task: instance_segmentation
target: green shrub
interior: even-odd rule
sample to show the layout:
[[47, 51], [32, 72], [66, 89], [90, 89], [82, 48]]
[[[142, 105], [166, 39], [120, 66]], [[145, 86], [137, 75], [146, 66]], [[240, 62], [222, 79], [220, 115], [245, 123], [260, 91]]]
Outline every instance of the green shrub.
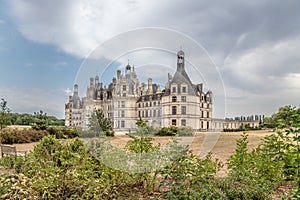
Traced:
[[116, 133], [112, 130], [105, 130], [104, 132], [107, 137], [113, 137], [115, 134]]
[[212, 161], [210, 153], [205, 159], [201, 159], [197, 156], [188, 152], [178, 158], [174, 163], [162, 170], [163, 179], [161, 181], [160, 186], [162, 190], [167, 190], [164, 194], [164, 198], [169, 199], [224, 199], [224, 195], [220, 189], [218, 189], [215, 183], [215, 175], [221, 166], [218, 161]]
[[19, 143], [25, 143], [36, 142], [38, 141], [45, 136], [49, 134], [48, 133], [47, 131], [37, 130], [27, 129], [23, 130], [11, 129], [5, 129], [0, 131], [0, 138], [1, 142], [6, 144]]
[[178, 131], [178, 127], [172, 126], [168, 127], [164, 127], [159, 130], [156, 134], [156, 135], [161, 136], [174, 136], [176, 135]]
[[57, 139], [74, 138], [79, 136], [77, 129], [73, 128], [63, 127], [58, 127], [50, 126], [52, 127], [48, 127], [47, 130], [48, 131], [50, 135], [55, 135]]
[[177, 131], [177, 136], [193, 136], [194, 134], [194, 132], [192, 128], [190, 127], [179, 127]]

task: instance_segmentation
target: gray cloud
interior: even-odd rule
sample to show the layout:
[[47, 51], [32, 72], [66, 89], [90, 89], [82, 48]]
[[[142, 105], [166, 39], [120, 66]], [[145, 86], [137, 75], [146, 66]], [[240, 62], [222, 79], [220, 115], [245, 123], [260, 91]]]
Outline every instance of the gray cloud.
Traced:
[[[152, 26], [173, 29], [187, 34], [203, 45], [216, 63], [225, 83], [229, 103], [228, 116], [248, 110], [242, 106], [249, 105], [249, 111], [267, 113], [271, 110], [275, 111], [277, 106], [282, 102], [299, 106], [295, 99], [300, 99], [297, 95], [300, 70], [300, 56], [296, 53], [300, 51], [300, 16], [299, 11], [300, 1], [296, 0], [285, 1], [273, 0], [239, 1], [235, 0], [225, 1], [220, 0], [208, 1], [193, 0], [189, 1], [178, 0], [152, 1], [83, 1], [53, 1], [26, 0], [22, 1], [12, 1], [8, 3], [11, 10], [11, 14], [19, 31], [28, 39], [42, 43], [52, 44], [61, 50], [80, 57], [84, 57], [101, 43], [115, 35], [134, 28]], [[259, 99], [264, 107], [255, 109], [254, 99]], [[287, 95], [293, 90], [292, 98], [276, 98], [280, 96]], [[216, 78], [208, 73], [205, 78], [212, 82]], [[274, 99], [279, 102], [274, 105], [265, 102], [275, 102]], [[119, 47], [126, 44], [121, 43]]]

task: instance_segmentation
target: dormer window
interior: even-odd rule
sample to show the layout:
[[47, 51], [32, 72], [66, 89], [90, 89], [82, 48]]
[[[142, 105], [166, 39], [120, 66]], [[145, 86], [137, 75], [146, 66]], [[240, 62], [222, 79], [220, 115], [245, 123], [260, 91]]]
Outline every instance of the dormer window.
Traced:
[[173, 86], [172, 89], [172, 93], [176, 93], [176, 86]]

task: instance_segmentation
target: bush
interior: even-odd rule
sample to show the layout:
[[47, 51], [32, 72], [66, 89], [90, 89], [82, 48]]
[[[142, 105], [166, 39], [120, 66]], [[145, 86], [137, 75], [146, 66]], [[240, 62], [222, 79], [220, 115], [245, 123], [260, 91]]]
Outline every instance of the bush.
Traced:
[[224, 199], [224, 195], [220, 189], [216, 186], [214, 176], [221, 166], [218, 161], [212, 161], [210, 153], [205, 159], [201, 159], [197, 156], [187, 152], [178, 158], [174, 163], [162, 170], [163, 179], [161, 181], [160, 185], [162, 190], [167, 190], [164, 194], [164, 198], [169, 199]]
[[55, 135], [57, 139], [74, 138], [79, 136], [77, 129], [73, 128], [62, 127], [58, 127], [50, 126], [52, 127], [48, 127], [47, 130], [48, 131], [50, 135]]
[[192, 128], [190, 127], [179, 127], [177, 132], [177, 136], [193, 136], [194, 134], [194, 132]]
[[44, 136], [48, 135], [48, 132], [46, 131], [38, 130], [24, 129], [26, 130], [9, 129], [5, 129], [0, 131], [0, 137], [1, 143], [7, 144], [20, 143], [25, 143], [36, 142], [43, 138]]
[[178, 127], [172, 126], [168, 127], [164, 127], [159, 130], [156, 134], [156, 135], [161, 136], [174, 136], [176, 135], [178, 131]]

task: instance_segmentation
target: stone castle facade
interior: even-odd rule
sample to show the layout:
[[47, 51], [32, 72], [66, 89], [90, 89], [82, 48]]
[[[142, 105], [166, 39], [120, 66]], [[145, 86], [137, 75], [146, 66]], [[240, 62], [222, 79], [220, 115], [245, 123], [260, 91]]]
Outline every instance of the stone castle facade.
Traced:
[[202, 83], [197, 84], [193, 84], [185, 70], [185, 54], [181, 49], [177, 54], [177, 69], [174, 76], [168, 75], [168, 79], [164, 89], [157, 84], [153, 83], [151, 78], [148, 79], [148, 84], [140, 83], [134, 68], [128, 64], [125, 68], [125, 72], [123, 75], [120, 70], [117, 70], [117, 76], [113, 78], [108, 87], [104, 86], [100, 81], [98, 75], [94, 78], [90, 78], [90, 84], [86, 92], [86, 96], [81, 99], [78, 94], [78, 84], [74, 85], [73, 95], [69, 96], [69, 100], [65, 107], [65, 126], [87, 128], [91, 114], [95, 110], [100, 109], [104, 111], [104, 115], [112, 121], [113, 129], [117, 131], [128, 131], [136, 129], [136, 123], [137, 119], [141, 118], [149, 125], [154, 127], [183, 126], [191, 127], [195, 130], [207, 130], [212, 128], [212, 91], [204, 92]]

